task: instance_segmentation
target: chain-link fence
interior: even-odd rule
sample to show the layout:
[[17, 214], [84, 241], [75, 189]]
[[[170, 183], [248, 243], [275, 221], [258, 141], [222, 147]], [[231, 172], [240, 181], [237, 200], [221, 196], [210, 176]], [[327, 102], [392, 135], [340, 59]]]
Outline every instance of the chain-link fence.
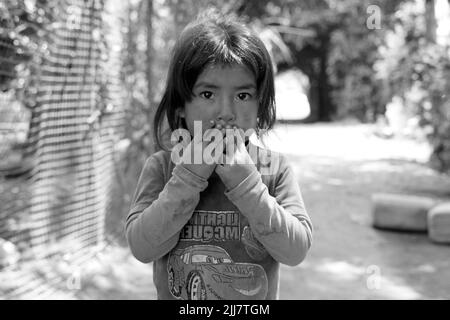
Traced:
[[105, 246], [105, 218], [111, 208], [112, 193], [115, 180], [115, 147], [123, 135], [123, 93], [120, 88], [118, 54], [114, 42], [121, 41], [117, 25], [103, 0], [29, 1], [10, 1], [0, 4], [0, 87], [0, 195], [0, 298], [41, 298], [65, 284], [76, 268]]

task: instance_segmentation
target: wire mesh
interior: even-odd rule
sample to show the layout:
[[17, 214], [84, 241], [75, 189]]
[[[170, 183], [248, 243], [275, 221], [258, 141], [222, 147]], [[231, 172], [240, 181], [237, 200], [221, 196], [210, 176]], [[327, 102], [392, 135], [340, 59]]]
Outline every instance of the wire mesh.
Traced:
[[105, 2], [101, 0], [67, 0], [63, 1], [11, 1], [0, 6], [0, 143], [0, 281], [0, 298], [42, 298], [65, 285], [74, 267], [81, 265], [105, 245], [105, 218], [111, 207], [112, 190], [115, 177], [115, 146], [124, 133], [123, 123], [124, 115], [121, 102], [124, 96], [120, 89], [118, 53], [110, 48], [109, 39], [117, 29], [105, 23]]

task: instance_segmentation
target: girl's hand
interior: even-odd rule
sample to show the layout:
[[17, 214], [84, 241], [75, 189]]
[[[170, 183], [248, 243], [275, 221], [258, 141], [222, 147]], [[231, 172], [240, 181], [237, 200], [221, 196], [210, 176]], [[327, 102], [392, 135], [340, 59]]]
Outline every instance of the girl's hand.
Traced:
[[224, 183], [228, 190], [230, 190], [236, 187], [252, 173], [257, 170], [246, 148], [244, 140], [244, 134], [242, 129], [232, 128], [226, 128], [227, 134], [224, 138], [224, 153], [226, 150], [226, 155], [224, 154], [224, 163], [216, 166], [215, 170]]
[[[214, 170], [217, 164], [215, 163], [209, 164], [204, 162], [203, 153], [205, 149], [212, 141], [207, 141], [196, 139], [191, 136], [191, 142], [186, 146], [186, 150], [190, 150], [190, 157], [186, 157], [187, 159], [181, 163], [182, 166], [198, 176], [206, 180], [210, 177]], [[215, 122], [211, 120], [210, 125], [214, 127]], [[201, 159], [196, 163], [195, 159]]]
[[203, 150], [207, 147], [210, 142], [206, 141], [201, 141], [197, 142], [194, 138], [186, 148], [190, 148], [192, 157], [190, 158], [193, 160], [194, 158], [194, 152], [201, 152], [200, 156], [202, 157], [202, 160], [200, 164], [196, 164], [194, 161], [187, 161], [181, 163], [182, 166], [198, 176], [206, 180], [209, 178], [214, 171], [216, 164], [208, 164], [203, 161], [203, 157], [202, 154]]

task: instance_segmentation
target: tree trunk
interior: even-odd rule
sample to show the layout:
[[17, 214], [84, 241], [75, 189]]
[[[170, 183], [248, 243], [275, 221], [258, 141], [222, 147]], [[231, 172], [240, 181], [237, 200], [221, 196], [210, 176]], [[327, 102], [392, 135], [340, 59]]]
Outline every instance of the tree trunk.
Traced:
[[328, 63], [328, 59], [330, 39], [329, 34], [325, 34], [321, 36], [321, 45], [319, 49], [320, 69], [319, 68], [318, 81], [318, 121], [331, 121], [331, 116], [333, 112], [331, 103], [329, 95], [330, 95], [330, 88], [329, 84], [327, 71]]
[[435, 43], [436, 41], [436, 35], [437, 23], [435, 13], [435, 1], [433, 0], [425, 0], [425, 8], [426, 30], [426, 37], [427, 41], [431, 43]]
[[[148, 110], [147, 115], [147, 120], [149, 124], [150, 128], [153, 128], [153, 122], [155, 113], [153, 100], [153, 89], [152, 91], [153, 83], [152, 61], [153, 51], [153, 30], [152, 26], [153, 14], [153, 0], [147, 0], [146, 20], [147, 32], [147, 48], [146, 52], [147, 56], [146, 67], [147, 89]], [[152, 154], [156, 151], [155, 148], [155, 140], [153, 136], [153, 130], [149, 130], [150, 141], [149, 146], [148, 154]]]

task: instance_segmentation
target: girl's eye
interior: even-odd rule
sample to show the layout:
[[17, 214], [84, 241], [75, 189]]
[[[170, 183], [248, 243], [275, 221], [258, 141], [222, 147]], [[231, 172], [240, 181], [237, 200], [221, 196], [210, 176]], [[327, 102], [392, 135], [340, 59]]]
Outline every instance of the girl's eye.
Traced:
[[201, 97], [205, 99], [211, 99], [213, 95], [213, 93], [209, 91], [204, 91], [199, 94], [200, 96]]
[[251, 99], [252, 95], [248, 93], [239, 93], [237, 96], [239, 100], [245, 101]]

